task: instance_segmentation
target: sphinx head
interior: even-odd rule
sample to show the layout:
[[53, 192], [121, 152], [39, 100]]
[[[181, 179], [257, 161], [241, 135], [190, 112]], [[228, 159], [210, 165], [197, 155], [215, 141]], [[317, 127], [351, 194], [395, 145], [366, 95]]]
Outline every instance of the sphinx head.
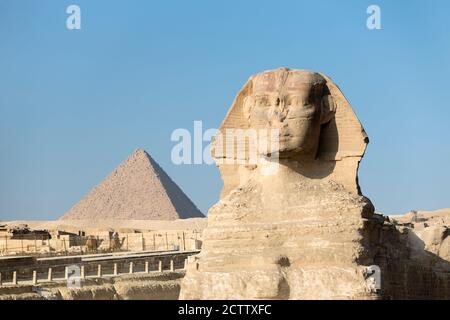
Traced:
[[277, 134], [259, 135], [258, 139], [262, 140], [266, 139], [270, 141], [259, 141], [258, 143], [267, 147], [257, 149], [264, 155], [276, 153], [280, 158], [299, 157], [315, 157], [317, 153], [321, 126], [334, 117], [335, 107], [334, 101], [326, 84], [326, 79], [318, 73], [302, 70], [289, 70], [285, 68], [280, 68], [255, 75], [252, 79], [252, 89], [243, 100], [243, 113], [249, 128], [257, 129], [260, 133], [261, 129], [276, 130]]
[[[350, 192], [359, 193], [357, 174], [359, 163], [364, 154], [369, 139], [347, 100], [335, 83], [328, 77], [320, 73], [303, 70], [292, 70], [285, 67], [267, 71], [251, 76], [236, 96], [220, 127], [218, 137], [213, 143], [212, 154], [221, 172], [224, 183], [222, 197], [241, 184], [258, 168], [236, 160], [250, 159], [254, 149], [246, 146], [242, 149], [247, 152], [242, 158], [239, 152], [227, 153], [228, 149], [239, 151], [234, 145], [224, 138], [228, 131], [248, 131], [248, 129], [273, 130], [278, 134], [258, 135], [258, 152], [261, 157], [270, 158], [274, 153], [284, 166], [300, 165], [305, 176], [331, 179], [343, 185]], [[260, 145], [267, 146], [260, 149]]]

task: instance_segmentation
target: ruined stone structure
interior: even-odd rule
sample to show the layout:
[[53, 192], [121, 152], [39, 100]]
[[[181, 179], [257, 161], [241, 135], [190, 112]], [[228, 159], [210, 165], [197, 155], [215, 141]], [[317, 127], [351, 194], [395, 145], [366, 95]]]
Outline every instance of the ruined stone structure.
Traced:
[[[260, 161], [256, 164], [238, 160], [248, 160], [249, 150], [244, 150], [244, 159], [237, 159], [237, 153], [227, 151], [227, 141], [216, 139], [213, 154], [221, 172], [224, 183], [220, 201], [208, 211], [208, 225], [203, 234], [203, 246], [200, 254], [190, 258], [181, 291], [182, 299], [359, 299], [437, 297], [449, 297], [448, 263], [436, 259], [423, 251], [412, 253], [410, 243], [412, 234], [398, 228], [384, 217], [374, 214], [374, 208], [370, 201], [362, 195], [358, 184], [357, 173], [359, 163], [364, 154], [369, 139], [346, 99], [336, 85], [325, 75], [309, 71], [280, 68], [252, 76], [237, 95], [220, 128], [223, 137], [229, 129], [276, 129], [280, 134], [263, 142], [270, 147], [257, 154]], [[381, 288], [372, 286], [367, 280], [368, 266], [376, 265], [381, 268]], [[251, 147], [245, 145], [230, 146], [229, 150]]]

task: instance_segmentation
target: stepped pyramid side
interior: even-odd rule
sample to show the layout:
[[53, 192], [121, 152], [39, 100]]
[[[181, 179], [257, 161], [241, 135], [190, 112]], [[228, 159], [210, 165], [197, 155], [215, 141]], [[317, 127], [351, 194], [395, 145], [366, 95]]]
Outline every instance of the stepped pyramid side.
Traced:
[[143, 149], [138, 149], [103, 181], [92, 190], [63, 216], [61, 220], [98, 220], [115, 219], [150, 220], [170, 220], [200, 217], [205, 217], [184, 193], [152, 158]]

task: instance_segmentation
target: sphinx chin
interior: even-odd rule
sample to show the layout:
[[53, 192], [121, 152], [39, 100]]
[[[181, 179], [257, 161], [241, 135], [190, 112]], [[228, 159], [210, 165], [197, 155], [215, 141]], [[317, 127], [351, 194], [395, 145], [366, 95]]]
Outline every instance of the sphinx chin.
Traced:
[[302, 147], [297, 147], [287, 146], [277, 149], [276, 151], [272, 151], [269, 156], [276, 159], [277, 158], [281, 160], [304, 161], [310, 161], [314, 160], [316, 156], [316, 152], [314, 149]]
[[[311, 155], [315, 156], [315, 152], [316, 152], [314, 148], [301, 146], [296, 146], [296, 143], [288, 142], [284, 142], [282, 143], [277, 143], [277, 147], [272, 148], [268, 148], [268, 150], [264, 150], [259, 154], [262, 156], [272, 158], [295, 158], [295, 156], [301, 156], [299, 157]], [[273, 146], [276, 143], [271, 142]]]

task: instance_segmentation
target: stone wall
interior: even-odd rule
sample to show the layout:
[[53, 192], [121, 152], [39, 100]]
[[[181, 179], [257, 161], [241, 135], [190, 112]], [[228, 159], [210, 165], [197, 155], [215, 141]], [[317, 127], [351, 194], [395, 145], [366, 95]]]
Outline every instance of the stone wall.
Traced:
[[[178, 248], [182, 250], [193, 250], [198, 248], [198, 241], [201, 241], [201, 231], [191, 230], [169, 230], [163, 231], [120, 233], [119, 238], [120, 243], [119, 247], [115, 248], [113, 241], [108, 233], [96, 233], [89, 236], [78, 236], [62, 235], [48, 239], [42, 239], [38, 236], [34, 239], [12, 239], [6, 236], [0, 239], [0, 256], [5, 255], [34, 254], [39, 255], [47, 255], [59, 253], [80, 253], [107, 252], [116, 250], [129, 251], [161, 251], [170, 250]], [[96, 241], [94, 246], [88, 246], [88, 240], [92, 238]]]
[[66, 300], [175, 300], [179, 298], [180, 284], [180, 280], [184, 275], [184, 271], [133, 275], [126, 275], [114, 278], [88, 279], [83, 280], [81, 288], [72, 289], [68, 288], [65, 282], [58, 282], [42, 284], [37, 286], [29, 285], [24, 285], [5, 287], [0, 287], [0, 300], [17, 300], [26, 299], [43, 300], [47, 299]]

